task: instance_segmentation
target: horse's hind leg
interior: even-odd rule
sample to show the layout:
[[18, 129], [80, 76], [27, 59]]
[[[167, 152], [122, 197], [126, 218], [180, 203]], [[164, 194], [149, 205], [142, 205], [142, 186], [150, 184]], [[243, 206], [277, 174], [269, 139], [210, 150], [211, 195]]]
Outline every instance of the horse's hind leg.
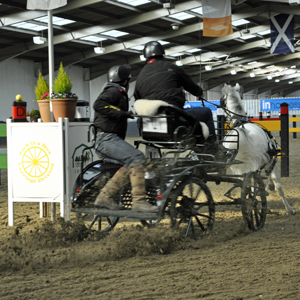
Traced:
[[267, 188], [272, 186], [272, 182], [274, 184], [274, 188], [277, 194], [279, 195], [283, 202], [287, 213], [290, 214], [294, 215], [296, 213], [294, 209], [290, 206], [284, 194], [284, 191], [282, 186], [280, 182], [280, 178], [278, 170], [275, 166], [268, 179], [268, 181]]

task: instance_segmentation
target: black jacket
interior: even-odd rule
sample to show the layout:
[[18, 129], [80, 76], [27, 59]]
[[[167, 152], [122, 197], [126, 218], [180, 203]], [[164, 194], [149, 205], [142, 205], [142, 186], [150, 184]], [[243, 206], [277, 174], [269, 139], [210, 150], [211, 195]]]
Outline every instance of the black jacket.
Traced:
[[178, 106], [179, 108], [183, 108], [185, 101], [185, 95], [183, 91], [183, 88], [195, 96], [201, 97], [203, 93], [202, 88], [195, 83], [193, 81], [189, 75], [187, 75], [183, 69], [172, 63], [158, 58], [149, 60], [143, 68], [138, 77], [136, 83], [134, 95], [135, 99], [162, 100], [167, 102], [170, 104]]
[[95, 111], [94, 124], [98, 131], [109, 133], [113, 133], [117, 134], [120, 138], [125, 139], [127, 128], [127, 120], [128, 116], [127, 113], [129, 104], [128, 101], [128, 96], [124, 88], [119, 85], [115, 83], [107, 83], [93, 105]]

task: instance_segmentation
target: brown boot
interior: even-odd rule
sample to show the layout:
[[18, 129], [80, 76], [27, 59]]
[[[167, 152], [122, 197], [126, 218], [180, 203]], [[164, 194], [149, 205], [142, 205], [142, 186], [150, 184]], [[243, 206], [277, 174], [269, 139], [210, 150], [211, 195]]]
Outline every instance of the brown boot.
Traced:
[[156, 212], [158, 211], [158, 207], [150, 204], [150, 203], [146, 201], [145, 184], [144, 171], [143, 167], [132, 167], [130, 171], [130, 180], [132, 188], [131, 192], [132, 196], [132, 205], [131, 210], [135, 211], [146, 212]]
[[113, 210], [122, 209], [122, 205], [121, 207], [115, 200], [117, 194], [122, 186], [126, 185], [129, 181], [128, 173], [128, 169], [122, 166], [106, 184], [101, 190], [94, 203], [94, 205], [101, 208], [105, 208]]

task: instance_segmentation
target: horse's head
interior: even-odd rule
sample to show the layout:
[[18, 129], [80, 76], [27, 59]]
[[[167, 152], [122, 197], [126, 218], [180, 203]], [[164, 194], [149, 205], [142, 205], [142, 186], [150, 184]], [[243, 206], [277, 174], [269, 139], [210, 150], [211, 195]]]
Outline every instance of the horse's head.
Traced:
[[233, 116], [233, 115], [244, 116], [246, 115], [242, 101], [239, 93], [240, 89], [240, 85], [238, 83], [234, 86], [224, 84], [224, 87], [222, 89], [222, 96], [220, 100], [220, 104], [223, 109], [224, 109], [227, 116], [230, 120]]

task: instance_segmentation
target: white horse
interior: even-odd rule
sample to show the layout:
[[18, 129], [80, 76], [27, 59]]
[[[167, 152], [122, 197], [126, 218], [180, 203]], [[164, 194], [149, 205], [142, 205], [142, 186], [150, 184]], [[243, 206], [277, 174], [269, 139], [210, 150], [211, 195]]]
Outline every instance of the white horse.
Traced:
[[[237, 164], [230, 167], [231, 173], [238, 175], [257, 170], [262, 169], [266, 170], [270, 168], [270, 173], [267, 180], [266, 191], [273, 187], [284, 203], [287, 214], [295, 214], [295, 210], [290, 206], [285, 197], [283, 189], [280, 183], [280, 174], [275, 164], [272, 168], [272, 155], [269, 155], [270, 150], [274, 149], [274, 140], [272, 140], [269, 134], [258, 125], [250, 122], [242, 122], [235, 128], [238, 132], [239, 136], [239, 147], [236, 159], [243, 162], [242, 164]], [[224, 108], [227, 120], [239, 119], [241, 118], [246, 120], [246, 113], [239, 93], [240, 87], [238, 83], [234, 87], [225, 84], [222, 90], [221, 106]], [[236, 140], [237, 138], [233, 136], [235, 132], [231, 131], [224, 138], [223, 146], [228, 149], [236, 149], [236, 144], [228, 141]]]

